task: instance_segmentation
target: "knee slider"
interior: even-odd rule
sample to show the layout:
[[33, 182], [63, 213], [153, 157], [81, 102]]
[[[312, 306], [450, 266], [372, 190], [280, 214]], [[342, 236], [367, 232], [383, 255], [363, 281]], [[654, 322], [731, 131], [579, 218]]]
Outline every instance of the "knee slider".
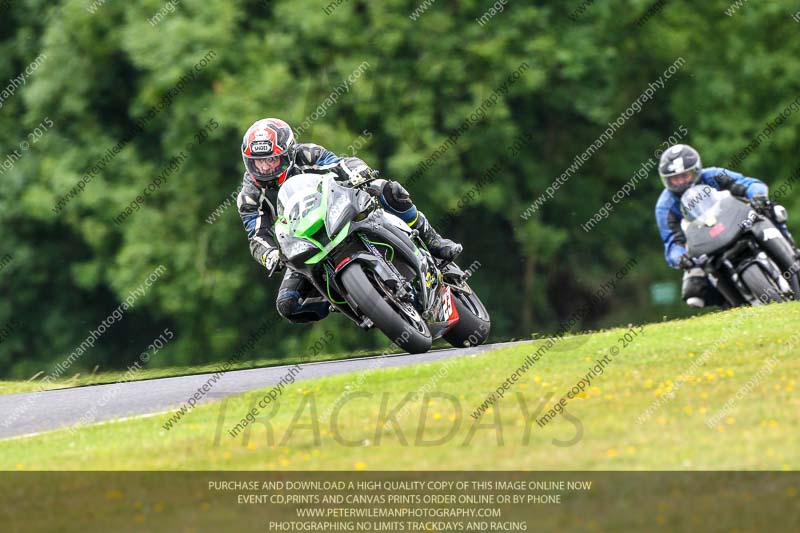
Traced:
[[684, 301], [686, 301], [691, 298], [698, 298], [703, 299], [708, 282], [704, 272], [698, 268], [687, 272], [683, 279], [682, 288], [682, 297]]
[[382, 198], [388, 206], [390, 208], [399, 212], [404, 212], [414, 207], [414, 204], [411, 202], [409, 194], [402, 185], [394, 181], [388, 181], [383, 185]]
[[276, 305], [279, 314], [285, 318], [289, 319], [293, 314], [297, 312], [300, 294], [296, 291], [287, 291], [279, 296], [277, 300]]
[[417, 218], [417, 209], [411, 201], [408, 193], [399, 183], [387, 181], [383, 188], [379, 198], [381, 205], [389, 212], [397, 216], [408, 224], [412, 224]]

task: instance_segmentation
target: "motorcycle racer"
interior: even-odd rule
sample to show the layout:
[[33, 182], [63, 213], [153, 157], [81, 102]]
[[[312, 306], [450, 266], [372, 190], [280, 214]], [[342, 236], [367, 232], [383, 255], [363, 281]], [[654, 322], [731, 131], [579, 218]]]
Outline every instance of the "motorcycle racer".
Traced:
[[[374, 179], [378, 174], [357, 157], [340, 157], [319, 145], [311, 143], [297, 143], [292, 129], [285, 121], [275, 118], [266, 118], [257, 121], [248, 128], [242, 140], [241, 153], [245, 167], [242, 188], [237, 199], [239, 213], [248, 237], [251, 253], [256, 260], [270, 271], [281, 267], [280, 256], [273, 232], [278, 190], [283, 183], [294, 175], [305, 173], [334, 173], [339, 181], [355, 186], [371, 179], [364, 189], [377, 198], [382, 208], [402, 219], [413, 229], [418, 230], [423, 241], [433, 256], [442, 260], [452, 261], [460, 254], [463, 246], [440, 236], [411, 200], [408, 192], [398, 182], [384, 179]], [[330, 307], [310, 282], [298, 273], [287, 271], [279, 288], [276, 304], [280, 314], [292, 322], [299, 323], [321, 320], [330, 313]]]
[[[661, 156], [659, 164], [659, 175], [665, 187], [658, 200], [655, 209], [655, 217], [664, 246], [665, 259], [670, 267], [683, 269], [682, 290], [682, 299], [690, 306], [700, 308], [707, 306], [721, 305], [723, 301], [721, 294], [711, 285], [702, 266], [702, 262], [687, 256], [686, 239], [681, 224], [684, 218], [680, 205], [681, 195], [692, 186], [700, 184], [708, 185], [716, 190], [729, 190], [732, 195], [748, 199], [758, 212], [767, 212], [773, 207], [768, 198], [768, 186], [759, 180], [728, 169], [717, 167], [703, 168], [700, 155], [693, 147], [685, 144], [678, 144], [667, 149]], [[794, 247], [796, 245], [784, 223], [775, 224]]]

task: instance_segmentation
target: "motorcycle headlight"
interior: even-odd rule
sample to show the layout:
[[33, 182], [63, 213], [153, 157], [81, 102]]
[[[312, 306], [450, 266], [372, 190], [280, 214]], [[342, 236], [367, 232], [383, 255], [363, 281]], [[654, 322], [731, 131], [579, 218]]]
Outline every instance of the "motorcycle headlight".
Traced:
[[344, 225], [354, 217], [355, 211], [349, 196], [344, 194], [339, 194], [329, 200], [329, 205], [326, 226], [328, 235], [331, 239], [339, 232]]
[[287, 243], [283, 241], [282, 248], [287, 259], [291, 260], [295, 257], [313, 250], [317, 250], [317, 247], [307, 241], [300, 239], [294, 239]]

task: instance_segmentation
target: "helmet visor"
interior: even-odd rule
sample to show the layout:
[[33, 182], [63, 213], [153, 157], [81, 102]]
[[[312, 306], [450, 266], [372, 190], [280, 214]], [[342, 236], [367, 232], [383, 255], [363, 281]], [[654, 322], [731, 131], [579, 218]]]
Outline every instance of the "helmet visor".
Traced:
[[695, 184], [699, 175], [696, 169], [686, 171], [666, 177], [667, 187], [674, 192], [683, 192], [691, 186]]
[[276, 179], [290, 168], [292, 160], [291, 154], [288, 151], [282, 154], [263, 157], [244, 156], [246, 168], [253, 177], [260, 181], [271, 181]]

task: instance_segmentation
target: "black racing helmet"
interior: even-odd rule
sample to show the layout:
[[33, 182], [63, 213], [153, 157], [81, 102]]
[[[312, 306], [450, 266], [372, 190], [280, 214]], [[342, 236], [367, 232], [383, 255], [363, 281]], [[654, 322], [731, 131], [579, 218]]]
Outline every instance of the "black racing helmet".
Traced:
[[287, 123], [279, 119], [273, 118], [268, 118], [257, 121], [249, 127], [243, 138], [241, 149], [244, 164], [250, 176], [262, 186], [273, 187], [281, 185], [287, 177], [295, 162], [296, 143], [293, 131]]
[[667, 189], [676, 194], [680, 195], [699, 181], [702, 170], [702, 163], [699, 153], [691, 146], [684, 144], [678, 144], [667, 149], [661, 156], [659, 164], [659, 174], [663, 184]]

